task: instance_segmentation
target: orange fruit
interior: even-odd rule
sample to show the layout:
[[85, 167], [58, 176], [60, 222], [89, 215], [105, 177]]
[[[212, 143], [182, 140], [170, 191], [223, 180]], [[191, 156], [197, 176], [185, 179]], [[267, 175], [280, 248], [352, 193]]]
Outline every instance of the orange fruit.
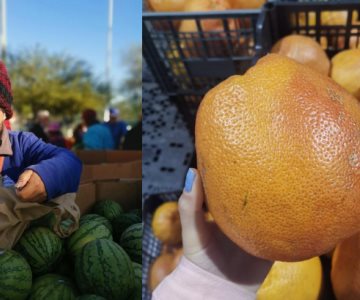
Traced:
[[180, 11], [184, 11], [184, 8], [187, 1], [185, 0], [148, 0], [148, 4], [150, 8], [154, 11], [159, 12], [169, 12]]
[[232, 8], [237, 9], [254, 9], [261, 8], [262, 6], [266, 1], [267, 0], [230, 0], [230, 1]]
[[325, 52], [317, 42], [313, 39], [309, 37], [300, 35], [290, 35], [281, 39], [275, 43], [271, 50], [271, 53], [277, 53], [286, 56], [295, 60], [312, 68], [325, 75], [329, 75], [330, 65], [330, 61]]
[[290, 295], [292, 300], [318, 300], [322, 289], [322, 267], [319, 257], [315, 257], [308, 260], [296, 262], [284, 262], [276, 261], [273, 265], [261, 286], [257, 291], [256, 300], [288, 300]]
[[360, 49], [352, 49], [339, 52], [338, 54], [333, 57], [331, 61], [332, 65], [331, 72], [331, 77], [339, 84], [352, 94], [358, 99], [360, 100]]
[[242, 76], [232, 76], [209, 91], [201, 103], [196, 118], [195, 138], [199, 172], [202, 178], [209, 210], [220, 229], [239, 246], [253, 255], [269, 260], [292, 261], [304, 260], [330, 251], [340, 241], [360, 230], [360, 107], [358, 101], [330, 78], [284, 56], [271, 54], [261, 59]]
[[336, 248], [333, 255], [332, 260], [331, 278], [332, 284], [333, 289], [337, 300], [356, 300], [360, 299], [360, 233], [358, 233], [353, 236], [341, 242]]
[[[348, 11], [322, 11], [320, 15], [320, 22], [322, 26], [345, 26], [347, 23]], [[331, 48], [335, 47], [339, 49], [343, 49], [345, 40], [343, 34], [345, 34], [344, 32], [338, 33], [338, 31], [334, 29], [329, 29], [328, 32], [331, 35], [327, 36], [325, 35], [320, 37], [320, 43], [323, 48]], [[315, 26], [316, 22], [316, 16], [315, 12], [310, 11], [308, 14], [308, 26]], [[298, 24], [301, 26], [305, 26], [307, 22], [306, 21], [306, 12], [299, 12], [298, 17]], [[354, 24], [358, 24], [358, 11], [353, 11], [351, 23]], [[356, 37], [350, 37], [350, 48], [356, 48]], [[293, 26], [297, 26], [296, 17], [295, 13], [291, 17], [291, 22]], [[356, 36], [357, 29], [351, 30]], [[310, 32], [314, 33], [316, 31], [310, 28]]]
[[[229, 4], [228, 0], [192, 0], [187, 2], [185, 6], [185, 11], [191, 12], [212, 11], [212, 10], [217, 11], [226, 10], [231, 8], [230, 4]], [[201, 24], [203, 31], [210, 31], [223, 30], [223, 24], [222, 19], [216, 19], [213, 18], [209, 19], [205, 19], [201, 21]], [[188, 19], [190, 20], [182, 20], [180, 27], [180, 32], [197, 32], [198, 30], [195, 20]]]
[[[200, 23], [203, 34], [200, 36], [198, 27], [194, 19], [182, 20], [179, 28], [180, 36], [186, 36], [186, 39], [181, 44], [185, 57], [202, 57], [206, 55], [212, 56], [226, 56], [230, 55], [228, 49], [228, 43], [233, 44], [234, 51], [241, 51], [236, 49], [247, 40], [250, 45], [249, 37], [243, 37], [239, 38], [234, 30], [240, 29], [240, 25], [244, 26], [248, 26], [250, 21], [246, 19], [241, 22], [237, 19], [227, 19], [229, 31], [227, 36], [223, 21], [221, 18], [202, 18]], [[220, 11], [232, 9], [228, 0], [192, 0], [187, 3], [184, 10], [190, 12], [215, 11]], [[206, 54], [204, 48], [208, 49]]]
[[[322, 11], [320, 15], [320, 19], [321, 25], [326, 26], [342, 25], [346, 25], [347, 21], [348, 12], [346, 11]], [[316, 16], [315, 12], [310, 11], [308, 14], [308, 25], [311, 26], [315, 26], [316, 22]], [[304, 12], [299, 12], [298, 16], [299, 20], [299, 25], [301, 26], [305, 26], [306, 24], [306, 13]], [[353, 11], [352, 20], [352, 24], [356, 23], [358, 15], [357, 11]], [[292, 15], [291, 21], [294, 26], [296, 23], [295, 15]]]
[[178, 207], [178, 202], [166, 202], [157, 208], [153, 217], [152, 223], [152, 227], [153, 233], [158, 239], [164, 243], [174, 245], [180, 243], [182, 239], [181, 234], [181, 228], [180, 217]]

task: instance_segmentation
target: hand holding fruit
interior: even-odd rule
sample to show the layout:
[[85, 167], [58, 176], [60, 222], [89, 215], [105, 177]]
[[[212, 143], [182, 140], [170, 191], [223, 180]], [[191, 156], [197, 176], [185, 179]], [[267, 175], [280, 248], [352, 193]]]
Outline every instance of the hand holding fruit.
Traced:
[[179, 206], [182, 229], [184, 256], [192, 262], [201, 268], [220, 277], [246, 287], [248, 289], [255, 292], [263, 281], [271, 267], [272, 262], [260, 259], [250, 255], [237, 246], [222, 233], [214, 222], [207, 222], [202, 208], [204, 197], [201, 179], [198, 173], [195, 169], [190, 169], [188, 173], [184, 191], [179, 200]]
[[20, 176], [16, 184], [15, 184], [17, 196], [24, 202], [44, 202], [47, 197], [45, 186], [42, 180], [39, 175], [35, 172], [31, 170], [25, 170]]

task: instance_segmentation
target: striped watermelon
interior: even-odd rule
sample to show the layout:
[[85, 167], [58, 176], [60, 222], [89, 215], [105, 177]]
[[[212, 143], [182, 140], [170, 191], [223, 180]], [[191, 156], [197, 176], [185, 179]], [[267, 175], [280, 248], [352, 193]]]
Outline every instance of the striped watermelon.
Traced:
[[67, 247], [69, 253], [74, 256], [78, 255], [86, 244], [96, 239], [107, 239], [112, 240], [112, 235], [110, 229], [101, 222], [97, 220], [91, 220], [89, 221], [82, 221], [78, 230], [72, 234], [68, 240]]
[[142, 220], [135, 214], [131, 213], [124, 213], [120, 215], [120, 216], [113, 220], [112, 224], [113, 226], [113, 236], [115, 241], [119, 243], [122, 234], [125, 230], [126, 229], [132, 225], [137, 223], [141, 223]]
[[80, 218], [80, 226], [85, 223], [92, 221], [97, 221], [103, 224], [104, 225], [112, 232], [113, 230], [112, 226], [109, 220], [102, 216], [97, 214], [86, 214]]
[[27, 260], [31, 267], [33, 274], [38, 275], [51, 271], [61, 258], [63, 254], [63, 241], [54, 233], [50, 229], [43, 227], [34, 227], [26, 231], [21, 238], [15, 247], [16, 250]]
[[142, 231], [143, 233], [142, 227], [142, 223], [140, 223], [129, 226], [123, 233], [120, 240], [120, 244], [123, 248], [128, 254], [132, 260], [133, 261], [138, 263], [142, 263]]
[[32, 275], [30, 266], [27, 262], [21, 255], [16, 252], [12, 250], [0, 250], [0, 299], [5, 300], [21, 300], [26, 299], [30, 292], [32, 283]]
[[75, 261], [75, 275], [78, 286], [83, 293], [93, 293], [104, 297], [109, 300], [127, 300], [130, 295], [132, 294], [134, 286], [134, 272], [131, 260], [124, 250], [114, 242], [106, 239], [97, 239], [87, 244], [82, 250], [80, 255], [76, 256]]
[[93, 211], [96, 214], [98, 214], [106, 218], [111, 222], [116, 218], [120, 216], [123, 212], [123, 210], [119, 203], [109, 200], [103, 200], [105, 201], [100, 201], [95, 204]]
[[133, 266], [135, 275], [135, 286], [134, 293], [132, 299], [135, 300], [141, 300], [142, 298], [142, 265], [137, 263], [133, 262]]
[[75, 300], [77, 295], [77, 292], [72, 282], [67, 278], [63, 276], [56, 274], [47, 274], [37, 278], [34, 282], [29, 299], [30, 300]]
[[98, 296], [93, 294], [89, 294], [87, 295], [83, 295], [77, 298], [76, 300], [107, 300], [101, 296]]

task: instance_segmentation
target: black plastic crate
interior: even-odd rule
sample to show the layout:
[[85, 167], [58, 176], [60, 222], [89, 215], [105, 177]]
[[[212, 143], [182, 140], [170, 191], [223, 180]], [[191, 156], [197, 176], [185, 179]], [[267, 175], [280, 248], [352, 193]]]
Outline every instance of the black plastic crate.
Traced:
[[[193, 132], [195, 116], [198, 106], [205, 93], [214, 86], [231, 75], [242, 74], [258, 60], [259, 56], [263, 52], [261, 48], [263, 43], [259, 40], [257, 33], [263, 26], [265, 17], [260, 10], [228, 10], [218, 12], [214, 11], [208, 12], [157, 13], [151, 12], [143, 13], [143, 55], [160, 86], [166, 95], [176, 103], [186, 122], [190, 131]], [[190, 20], [196, 23], [197, 32], [178, 32], [179, 22], [184, 20]], [[203, 21], [220, 20], [221, 27], [214, 31], [203, 31]]]
[[149, 269], [152, 263], [160, 254], [162, 245], [160, 241], [153, 235], [151, 225], [153, 215], [155, 211], [159, 206], [165, 202], [173, 201], [177, 201], [183, 191], [175, 191], [175, 192], [156, 194], [147, 197], [144, 201], [143, 213], [144, 229], [142, 244], [142, 300], [151, 300], [151, 293], [148, 289], [148, 277]]
[[[256, 54], [258, 53], [256, 31], [261, 10], [229, 10], [225, 11], [161, 13], [143, 13], [143, 34], [144, 56], [165, 93], [171, 96], [189, 95], [194, 96], [203, 96], [207, 90], [232, 74], [243, 74], [256, 60]], [[185, 19], [196, 23], [196, 32], [178, 32], [179, 23]], [[220, 25], [215, 31], [204, 31], [203, 25], [210, 20], [217, 20]]]
[[[276, 1], [271, 1], [265, 5], [263, 9], [268, 15], [268, 21], [267, 26], [271, 29], [265, 34], [269, 37], [269, 41], [261, 48], [264, 54], [270, 51], [273, 44], [282, 37], [292, 34], [298, 34], [308, 36], [313, 38], [320, 43], [330, 58], [340, 51], [347, 49], [360, 47], [360, 0], [340, 0], [317, 1], [313, 0], [301, 1], [278, 0]], [[329, 18], [334, 23], [334, 13], [340, 14], [343, 17], [335, 19], [335, 24], [329, 25]], [[262, 33], [264, 39], [265, 33]], [[268, 35], [269, 31], [272, 34]]]
[[[143, 55], [156, 79], [165, 94], [169, 96], [172, 101], [176, 103], [191, 133], [193, 134], [196, 111], [205, 93], [211, 88], [229, 76], [235, 74], [243, 74], [248, 68], [254, 64], [263, 52], [261, 48], [264, 43], [260, 40], [262, 36], [258, 36], [259, 28], [263, 29], [266, 16], [262, 14], [261, 10], [230, 10], [218, 12], [150, 13], [143, 13]], [[178, 32], [179, 21], [190, 20], [196, 22], [197, 32]], [[202, 22], [208, 20], [221, 20], [222, 27], [214, 32], [203, 31]]]

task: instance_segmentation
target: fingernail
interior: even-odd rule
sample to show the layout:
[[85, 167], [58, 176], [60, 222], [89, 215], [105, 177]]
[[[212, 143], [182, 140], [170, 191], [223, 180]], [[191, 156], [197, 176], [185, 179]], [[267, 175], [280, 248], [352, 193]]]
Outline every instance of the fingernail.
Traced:
[[195, 180], [196, 174], [193, 170], [194, 169], [189, 169], [186, 176], [185, 182], [185, 186], [184, 188], [185, 192], [189, 193], [191, 192], [194, 180]]

